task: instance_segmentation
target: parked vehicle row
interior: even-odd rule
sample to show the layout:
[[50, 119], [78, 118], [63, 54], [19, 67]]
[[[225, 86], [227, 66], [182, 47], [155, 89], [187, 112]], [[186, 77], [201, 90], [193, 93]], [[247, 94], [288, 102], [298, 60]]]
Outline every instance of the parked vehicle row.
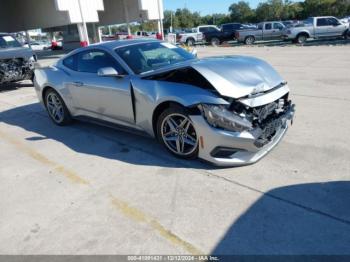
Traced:
[[253, 44], [257, 41], [282, 40], [290, 40], [296, 43], [302, 44], [310, 38], [315, 39], [340, 37], [349, 38], [349, 19], [345, 18], [340, 20], [331, 16], [324, 16], [322, 17], [312, 17], [304, 21], [268, 21], [260, 23], [256, 26], [234, 23], [223, 24], [220, 28], [210, 25], [200, 26], [194, 29], [190, 32], [179, 34], [178, 41], [187, 45], [191, 45], [203, 43], [215, 46], [219, 45], [225, 42], [236, 40], [241, 43], [249, 45]]
[[259, 23], [257, 29], [249, 29], [237, 30], [235, 36], [235, 37], [238, 42], [242, 42], [248, 45], [252, 45], [255, 41], [264, 40], [274, 40], [281, 39], [282, 34], [282, 30], [286, 27], [285, 26], [282, 22], [276, 21], [271, 21], [267, 22]]
[[349, 23], [343, 22], [334, 17], [324, 16], [326, 17], [313, 17], [306, 20], [301, 24], [293, 27], [287, 28], [282, 31], [282, 38], [286, 40], [292, 40], [293, 42], [301, 44], [306, 42], [307, 39], [311, 38], [315, 39], [328, 38], [341, 37], [348, 38], [349, 34]]
[[207, 32], [204, 33], [204, 38], [206, 43], [210, 43], [211, 45], [216, 46], [224, 42], [231, 41], [235, 39], [235, 35], [238, 30], [248, 29], [252, 29], [256, 28], [254, 26], [250, 26], [238, 23], [229, 23], [221, 25], [220, 29], [215, 31]]
[[219, 30], [216, 26], [210, 25], [205, 25], [203, 26], [199, 26], [195, 28], [192, 28], [192, 30], [178, 34], [177, 41], [182, 44], [185, 44], [189, 46], [194, 46], [192, 45], [204, 43], [203, 33], [206, 32], [214, 31]]
[[197, 44], [203, 44], [208, 43], [214, 46], [216, 46], [222, 43], [227, 41], [231, 41], [235, 39], [235, 31], [242, 29], [249, 29], [255, 28], [254, 26], [237, 23], [228, 23], [224, 24], [219, 28], [213, 25], [205, 25], [194, 28], [191, 31], [178, 34], [178, 38], [177, 39], [179, 43], [186, 44], [190, 46]]

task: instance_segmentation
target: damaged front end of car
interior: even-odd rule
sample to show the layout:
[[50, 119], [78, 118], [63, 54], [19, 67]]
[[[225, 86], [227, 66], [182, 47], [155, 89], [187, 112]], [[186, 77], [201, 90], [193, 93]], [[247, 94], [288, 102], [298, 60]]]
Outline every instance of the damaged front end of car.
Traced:
[[[286, 83], [272, 92], [264, 93], [239, 99], [225, 98], [230, 101], [230, 105], [199, 104], [198, 107], [207, 124], [214, 130], [215, 135], [213, 136], [208, 132], [204, 132], [205, 141], [202, 146], [204, 151], [209, 154], [208, 161], [221, 165], [242, 165], [254, 163], [260, 159], [272, 149], [281, 139], [288, 128], [288, 121], [292, 124], [295, 113], [295, 106], [289, 98], [289, 92], [271, 102], [269, 100], [273, 99], [275, 94], [281, 87], [286, 89]], [[262, 98], [269, 102], [265, 104], [261, 105], [261, 100], [256, 106], [255, 102]]]
[[163, 71], [149, 73], [142, 78], [156, 82], [154, 94], [159, 94], [163, 101], [177, 98], [176, 102], [187, 107], [190, 117], [199, 139], [198, 157], [218, 166], [241, 166], [255, 163], [275, 147], [281, 140], [288, 128], [288, 123], [293, 121], [295, 110], [295, 106], [289, 98], [289, 87], [280, 75], [267, 63], [257, 58], [237, 56], [215, 57], [191, 61], [173, 68], [168, 68]]
[[261, 147], [267, 144], [280, 128], [285, 128], [287, 124], [287, 120], [293, 122], [295, 110], [295, 105], [290, 100], [286, 101], [282, 98], [277, 101], [271, 103], [267, 105], [256, 108], [252, 108], [241, 106], [241, 110], [236, 110], [237, 104], [235, 103], [231, 104], [231, 106], [200, 104], [199, 107], [203, 113], [203, 115], [207, 121], [212, 127], [221, 128], [228, 131], [239, 132], [247, 131], [254, 135], [257, 139], [256, 143], [257, 147]]
[[32, 79], [33, 78], [34, 70], [34, 65], [35, 61], [34, 57], [28, 59], [26, 58], [18, 58], [6, 59], [0, 60], [0, 84], [28, 79]]

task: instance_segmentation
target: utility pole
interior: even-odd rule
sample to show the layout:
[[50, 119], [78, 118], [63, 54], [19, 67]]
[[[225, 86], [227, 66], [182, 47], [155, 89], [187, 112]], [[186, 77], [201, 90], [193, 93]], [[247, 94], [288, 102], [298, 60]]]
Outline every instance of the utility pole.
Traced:
[[163, 0], [157, 0], [158, 7], [159, 23], [159, 27], [160, 31], [159, 33], [161, 34], [162, 38], [163, 41], [164, 39], [164, 30], [163, 26], [162, 13], [160, 2], [161, 1]]
[[127, 7], [126, 0], [123, 0], [122, 3], [123, 3], [125, 18], [127, 26], [128, 36], [130, 36], [131, 35], [131, 31], [129, 17], [129, 11]]
[[171, 12], [171, 22], [170, 31], [172, 34], [173, 30], [173, 11], [169, 11]]
[[78, 3], [81, 17], [83, 30], [84, 39], [81, 39], [81, 41], [86, 41], [87, 45], [90, 45], [88, 34], [87, 26], [85, 21], [84, 14], [82, 9], [81, 0], [78, 0]]

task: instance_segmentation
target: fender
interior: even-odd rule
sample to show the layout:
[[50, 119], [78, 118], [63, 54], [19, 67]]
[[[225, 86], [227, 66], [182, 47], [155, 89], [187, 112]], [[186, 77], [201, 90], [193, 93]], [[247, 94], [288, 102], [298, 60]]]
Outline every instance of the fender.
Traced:
[[185, 107], [190, 107], [200, 103], [217, 104], [222, 104], [227, 105], [230, 103], [212, 92], [195, 86], [170, 82], [153, 80], [147, 80], [136, 78], [132, 78], [131, 85], [133, 90], [133, 94], [135, 115], [135, 123], [140, 126], [148, 133], [153, 136], [153, 126], [152, 119], [154, 110], [159, 105], [165, 102], [174, 102], [182, 105]]

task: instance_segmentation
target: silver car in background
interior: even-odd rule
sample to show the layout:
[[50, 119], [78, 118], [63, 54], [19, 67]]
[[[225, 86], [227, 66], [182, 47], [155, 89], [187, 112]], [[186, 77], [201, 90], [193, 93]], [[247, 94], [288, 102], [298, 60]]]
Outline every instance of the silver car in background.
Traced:
[[324, 16], [320, 17], [311, 17], [307, 19], [301, 23], [291, 27], [283, 29], [283, 34], [282, 38], [285, 40], [292, 40], [294, 43], [303, 44], [310, 38], [316, 39], [333, 38], [344, 37], [342, 38], [349, 39], [349, 22], [343, 22], [334, 17], [328, 16]]
[[198, 157], [219, 166], [234, 166], [254, 163], [263, 157], [280, 141], [287, 130], [289, 120], [293, 120], [294, 106], [289, 99], [289, 89], [287, 84], [275, 70], [266, 62], [252, 57], [232, 56], [198, 59], [183, 49], [165, 42], [138, 39], [117, 41], [94, 45], [74, 51], [58, 61], [54, 66], [35, 70], [35, 88], [39, 99], [45, 107], [54, 123], [61, 125], [69, 124], [73, 118], [93, 119], [102, 123], [111, 123], [139, 130], [157, 138], [168, 151], [181, 158], [190, 159]]

